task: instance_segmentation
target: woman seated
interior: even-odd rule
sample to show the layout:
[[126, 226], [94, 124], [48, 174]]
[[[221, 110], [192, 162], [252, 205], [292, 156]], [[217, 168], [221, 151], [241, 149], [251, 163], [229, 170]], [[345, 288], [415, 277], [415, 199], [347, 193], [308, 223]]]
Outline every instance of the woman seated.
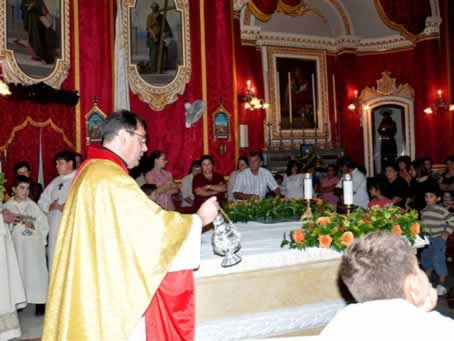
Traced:
[[337, 167], [334, 165], [328, 165], [327, 170], [327, 176], [322, 178], [320, 182], [320, 190], [321, 198], [335, 207], [337, 206], [338, 197], [334, 194], [334, 190], [336, 186], [339, 181], [339, 177], [337, 175]]
[[228, 201], [235, 201], [235, 199], [233, 195], [233, 190], [235, 185], [235, 181], [238, 174], [249, 167], [247, 157], [240, 157], [237, 162], [237, 169], [232, 172], [229, 177], [228, 186]]
[[192, 207], [194, 202], [194, 195], [192, 189], [192, 185], [194, 176], [201, 173], [201, 165], [199, 160], [193, 160], [188, 175], [185, 176], [182, 180], [181, 188], [182, 202], [181, 207]]
[[288, 163], [286, 173], [282, 185], [283, 194], [289, 199], [302, 199], [304, 196], [304, 192], [303, 188], [304, 184], [304, 174], [300, 173], [301, 167], [296, 160], [289, 160]]
[[407, 185], [409, 185], [411, 181], [411, 176], [409, 172], [410, 170], [411, 162], [411, 158], [407, 156], [402, 156], [397, 159], [397, 163], [399, 171], [399, 176], [407, 182]]
[[425, 194], [427, 190], [433, 188], [437, 186], [436, 182], [428, 173], [428, 169], [424, 166], [424, 162], [419, 160], [415, 160], [410, 167], [410, 173], [412, 177], [411, 181], [410, 186], [412, 197], [411, 207], [419, 212], [426, 206], [425, 198]]
[[210, 155], [203, 155], [200, 160], [201, 164], [202, 172], [194, 177], [193, 182], [194, 204], [193, 206], [194, 210], [198, 210], [203, 203], [212, 196], [216, 196], [218, 201], [220, 204], [223, 202], [225, 193], [227, 189], [227, 187], [223, 177], [221, 174], [213, 172], [214, 165], [214, 161]]
[[154, 184], [157, 188], [157, 197], [156, 201], [158, 205], [167, 210], [175, 210], [175, 206], [172, 197], [175, 194], [179, 192], [178, 188], [174, 181], [173, 177], [170, 172], [166, 171], [164, 168], [166, 167], [167, 163], [166, 155], [160, 151], [156, 150], [151, 153], [149, 159], [149, 163], [151, 170], [147, 171], [145, 175], [145, 182], [148, 184]]

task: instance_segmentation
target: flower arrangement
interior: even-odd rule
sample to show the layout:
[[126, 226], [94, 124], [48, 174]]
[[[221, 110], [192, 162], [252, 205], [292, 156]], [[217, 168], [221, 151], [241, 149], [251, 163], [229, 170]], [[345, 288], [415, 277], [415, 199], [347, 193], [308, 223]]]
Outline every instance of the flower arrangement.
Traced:
[[333, 248], [338, 251], [342, 251], [352, 243], [354, 239], [371, 232], [382, 230], [387, 230], [400, 235], [405, 236], [413, 246], [416, 236], [421, 234], [422, 228], [418, 220], [418, 215], [416, 211], [403, 212], [397, 207], [391, 207], [383, 209], [375, 207], [368, 210], [359, 210], [346, 215], [331, 212], [325, 216], [321, 216], [311, 221], [304, 221], [301, 229], [290, 231], [288, 240], [285, 234], [282, 242], [281, 247], [287, 246], [291, 249], [302, 249], [308, 247]]
[[[304, 213], [307, 207], [307, 202], [303, 200], [276, 198], [266, 198], [259, 200], [254, 200], [229, 203], [224, 209], [226, 213], [233, 222], [246, 222], [251, 221], [272, 222], [294, 220], [299, 220]], [[317, 198], [310, 201], [310, 206], [314, 217], [318, 217], [326, 214], [332, 211], [332, 206], [321, 199]]]

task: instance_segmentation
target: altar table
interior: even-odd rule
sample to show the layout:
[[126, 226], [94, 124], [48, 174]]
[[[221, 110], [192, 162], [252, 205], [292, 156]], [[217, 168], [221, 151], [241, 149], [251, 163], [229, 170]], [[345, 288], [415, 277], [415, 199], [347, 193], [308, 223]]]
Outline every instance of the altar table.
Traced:
[[337, 274], [341, 254], [331, 249], [310, 248], [302, 251], [279, 247], [284, 233], [300, 226], [300, 222], [292, 222], [273, 224], [263, 224], [251, 222], [246, 224], [236, 224], [240, 230], [242, 247], [239, 253], [243, 259], [241, 263], [229, 268], [221, 268], [222, 257], [213, 254], [211, 243], [212, 231], [202, 237], [201, 267], [195, 272], [196, 284], [196, 318], [197, 324], [196, 341], [222, 341], [275, 336], [312, 334], [320, 331], [345, 304], [341, 297], [337, 284]]

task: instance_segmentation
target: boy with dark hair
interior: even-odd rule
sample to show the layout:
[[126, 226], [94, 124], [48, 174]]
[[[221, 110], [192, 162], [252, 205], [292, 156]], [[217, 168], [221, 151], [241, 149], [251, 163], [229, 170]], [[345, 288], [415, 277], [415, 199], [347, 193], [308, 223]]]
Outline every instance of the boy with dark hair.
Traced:
[[47, 235], [49, 231], [49, 227], [46, 217], [35, 202], [29, 198], [30, 188], [30, 179], [23, 176], [17, 176], [12, 187], [14, 196], [3, 206], [17, 215], [17, 221], [9, 225], [17, 256], [25, 290], [27, 303], [32, 303], [37, 305], [36, 310], [36, 314], [44, 314], [44, 309], [43, 305], [47, 302], [48, 276], [48, 271], [46, 263], [45, 247], [47, 243]]
[[416, 257], [408, 242], [400, 236], [386, 231], [372, 233], [357, 239], [347, 248], [342, 258], [339, 273], [340, 277], [358, 303], [349, 305], [338, 313], [321, 333], [322, 339], [353, 340], [414, 340], [443, 339], [454, 333], [454, 321], [435, 312], [431, 312], [437, 301], [436, 291], [432, 287], [427, 277], [419, 267]]
[[446, 294], [447, 290], [444, 285], [448, 272], [446, 262], [446, 242], [450, 233], [454, 231], [454, 216], [445, 208], [438, 203], [441, 197], [439, 190], [435, 188], [426, 190], [425, 197], [426, 206], [421, 212], [421, 218], [425, 226], [425, 231], [429, 236], [430, 244], [424, 248], [421, 254], [421, 264], [430, 279], [433, 270], [439, 277], [439, 281], [437, 287], [437, 292], [439, 296]]
[[[31, 179], [31, 175], [32, 171], [31, 167], [29, 163], [24, 161], [20, 161], [15, 164], [14, 168], [14, 172], [16, 176], [22, 175], [27, 177]], [[43, 191], [43, 186], [39, 183], [32, 180], [30, 184], [30, 197], [34, 202], [38, 202], [40, 196]]]

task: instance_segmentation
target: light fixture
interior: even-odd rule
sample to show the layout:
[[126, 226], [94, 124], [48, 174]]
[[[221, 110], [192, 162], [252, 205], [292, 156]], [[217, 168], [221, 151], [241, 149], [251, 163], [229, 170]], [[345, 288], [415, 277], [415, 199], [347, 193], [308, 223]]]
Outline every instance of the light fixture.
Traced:
[[0, 95], [5, 96], [11, 95], [11, 91], [10, 91], [8, 86], [7, 84], [3, 82], [4, 81], [0, 79]]
[[448, 111], [454, 111], [454, 104], [449, 104], [449, 107], [448, 105], [443, 98], [443, 93], [441, 89], [440, 88], [437, 92], [437, 98], [434, 103], [430, 106], [429, 106], [424, 109], [424, 113], [429, 115], [435, 113], [440, 109], [448, 109]]
[[359, 107], [358, 91], [356, 90], [354, 90], [354, 97], [352, 101], [348, 106], [348, 109], [352, 111], [355, 111], [357, 107], [358, 105]]
[[248, 110], [253, 110], [266, 109], [270, 106], [269, 105], [264, 99], [260, 99], [255, 96], [255, 88], [251, 86], [251, 81], [249, 80], [246, 82], [247, 86], [246, 93], [239, 98], [240, 102], [244, 103], [244, 107]]

